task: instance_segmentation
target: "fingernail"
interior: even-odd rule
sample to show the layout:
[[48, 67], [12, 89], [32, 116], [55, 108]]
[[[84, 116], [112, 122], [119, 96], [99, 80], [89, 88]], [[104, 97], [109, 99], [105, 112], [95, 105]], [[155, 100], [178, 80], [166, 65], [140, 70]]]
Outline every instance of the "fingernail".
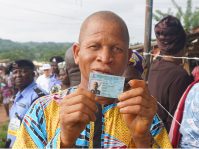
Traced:
[[118, 104], [117, 102], [117, 106], [120, 107], [121, 105], [120, 101]]
[[120, 109], [120, 113], [121, 112], [124, 110]]
[[119, 95], [118, 99], [119, 98], [121, 101], [123, 97], [123, 96], [124, 95]]
[[96, 97], [93, 99], [97, 101], [98, 100], [98, 96], [94, 96]]

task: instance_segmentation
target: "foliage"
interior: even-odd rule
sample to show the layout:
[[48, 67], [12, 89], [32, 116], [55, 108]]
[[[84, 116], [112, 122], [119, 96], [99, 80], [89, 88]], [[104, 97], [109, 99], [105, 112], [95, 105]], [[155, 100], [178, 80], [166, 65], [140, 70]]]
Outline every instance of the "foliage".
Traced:
[[7, 138], [7, 134], [8, 124], [7, 124], [0, 126], [0, 148], [3, 148], [5, 144]]
[[130, 44], [130, 47], [138, 45], [141, 45], [143, 43], [136, 42], [138, 43]]
[[[191, 29], [199, 25], [199, 8], [196, 7], [193, 13], [192, 10], [192, 0], [187, 0], [187, 7], [185, 12], [182, 11], [182, 7], [179, 6], [175, 1], [176, 0], [171, 0], [173, 4], [177, 10], [177, 14], [176, 12], [175, 17], [177, 17], [180, 21], [183, 20], [184, 28], [189, 29]], [[158, 10], [154, 11], [158, 14], [153, 14], [153, 19], [157, 21], [159, 21], [164, 17], [167, 15], [173, 15], [173, 12], [171, 12], [171, 8], [169, 8], [167, 13], [164, 13], [160, 10]]]
[[[10, 61], [12, 61], [20, 58], [24, 58], [32, 60], [41, 61], [45, 61], [45, 60], [49, 61], [49, 57], [54, 56], [59, 56], [57, 55], [64, 57], [66, 50], [70, 48], [73, 44], [74, 43], [67, 43], [69, 42], [64, 43], [46, 42], [42, 43], [34, 42], [28, 42], [24, 43], [14, 42], [10, 40], [8, 40], [0, 39], [0, 59], [10, 59]], [[62, 55], [59, 55], [60, 54]]]
[[48, 54], [47, 54], [44, 56], [45, 60], [45, 61], [49, 61], [52, 56], [61, 56], [64, 60], [65, 58], [65, 51], [58, 51]]
[[153, 13], [153, 19], [157, 21], [159, 21], [164, 17], [168, 15], [173, 15], [173, 12], [171, 12], [171, 8], [169, 8], [167, 12], [168, 13], [164, 13], [160, 10], [156, 10], [155, 12], [159, 15], [157, 15]]

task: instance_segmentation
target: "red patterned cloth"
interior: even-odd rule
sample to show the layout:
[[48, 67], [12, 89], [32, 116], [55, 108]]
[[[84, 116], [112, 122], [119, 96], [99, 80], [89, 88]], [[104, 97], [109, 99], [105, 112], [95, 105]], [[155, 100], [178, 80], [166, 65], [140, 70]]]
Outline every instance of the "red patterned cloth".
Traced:
[[180, 100], [177, 108], [175, 112], [174, 118], [172, 122], [169, 134], [169, 138], [173, 147], [173, 148], [177, 148], [178, 146], [179, 141], [181, 136], [179, 129], [180, 129], [180, 125], [174, 120], [176, 120], [180, 123], [181, 123], [183, 115], [184, 107], [185, 100], [190, 90], [193, 86], [194, 84], [199, 82], [199, 78], [198, 80], [195, 80], [187, 89], [181, 98], [181, 100]]

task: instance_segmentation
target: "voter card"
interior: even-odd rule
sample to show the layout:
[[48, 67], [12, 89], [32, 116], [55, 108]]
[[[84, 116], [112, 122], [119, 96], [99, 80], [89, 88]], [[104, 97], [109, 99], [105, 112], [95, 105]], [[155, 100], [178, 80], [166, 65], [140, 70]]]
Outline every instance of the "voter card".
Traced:
[[88, 89], [89, 90], [95, 94], [95, 95], [105, 97], [113, 98], [117, 98], [119, 94], [123, 93], [124, 84], [125, 78], [120, 76], [107, 75], [103, 74], [94, 73], [90, 73], [90, 75]]
[[11, 119], [8, 130], [8, 134], [15, 136], [17, 136], [18, 131], [20, 127], [20, 120], [16, 118], [11, 118]]

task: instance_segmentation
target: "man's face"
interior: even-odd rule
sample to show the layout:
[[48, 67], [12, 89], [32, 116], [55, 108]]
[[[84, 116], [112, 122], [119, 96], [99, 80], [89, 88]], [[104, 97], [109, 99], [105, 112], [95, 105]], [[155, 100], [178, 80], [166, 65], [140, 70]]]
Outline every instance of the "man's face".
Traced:
[[62, 70], [61, 69], [59, 73], [60, 79], [60, 80], [62, 83], [63, 84], [68, 85], [70, 83], [68, 73], [66, 71]]
[[94, 82], [93, 87], [94, 90], [97, 90], [97, 82]]
[[56, 62], [51, 62], [51, 66], [52, 72], [53, 74], [58, 72], [58, 63]]
[[24, 88], [28, 86], [28, 85], [32, 83], [34, 76], [34, 72], [32, 70], [28, 69], [16, 69], [12, 71], [13, 75], [13, 80], [16, 86], [18, 86], [18, 87], [23, 89]]
[[50, 75], [50, 69], [45, 69], [47, 70], [43, 70], [43, 74], [47, 77], [51, 76]]
[[88, 81], [90, 73], [99, 73], [103, 74], [121, 76], [126, 68], [129, 57], [128, 56], [128, 44], [125, 40], [125, 36], [124, 31], [119, 25], [109, 23], [105, 21], [99, 21], [97, 22], [95, 21], [91, 23], [90, 24], [88, 28], [84, 34], [84, 36], [80, 44], [74, 44], [73, 48], [75, 59], [76, 64], [80, 64], [79, 65], [82, 75], [82, 77]]

